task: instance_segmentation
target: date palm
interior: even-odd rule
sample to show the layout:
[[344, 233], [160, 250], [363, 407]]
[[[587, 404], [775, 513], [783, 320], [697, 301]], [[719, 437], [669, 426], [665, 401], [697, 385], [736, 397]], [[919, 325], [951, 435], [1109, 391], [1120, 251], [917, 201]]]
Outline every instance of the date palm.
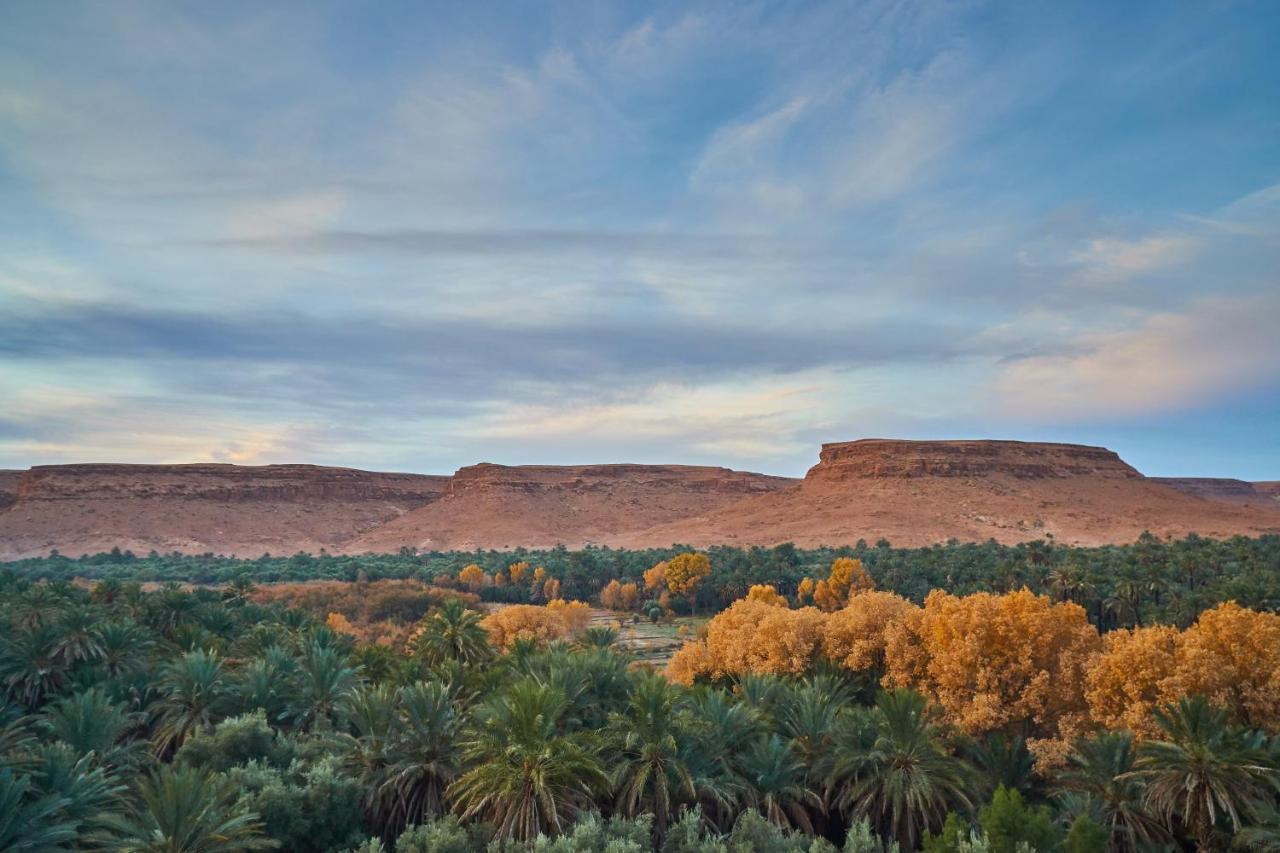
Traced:
[[5, 632], [9, 635], [0, 638], [0, 681], [12, 699], [33, 709], [38, 707], [46, 696], [57, 691], [64, 683], [66, 676], [66, 666], [58, 651], [59, 636], [56, 626], [41, 622], [28, 629]]
[[456, 742], [459, 724], [451, 695], [445, 685], [435, 682], [419, 682], [399, 689], [395, 695], [394, 706], [398, 711], [386, 737], [386, 762], [380, 773], [370, 802], [385, 836], [397, 836], [406, 826], [437, 818], [447, 811], [446, 791], [458, 774]]
[[301, 727], [323, 731], [331, 728], [336, 721], [345, 717], [355, 690], [360, 684], [358, 669], [347, 664], [346, 656], [336, 648], [313, 641], [304, 651], [295, 680], [295, 700], [292, 710], [292, 717]]
[[105, 623], [97, 630], [102, 652], [97, 664], [110, 679], [132, 673], [142, 668], [153, 643], [147, 632], [132, 620], [125, 619]]
[[1229, 726], [1225, 710], [1213, 707], [1204, 697], [1192, 697], [1156, 713], [1156, 720], [1164, 731], [1165, 740], [1144, 742], [1139, 748], [1134, 770], [1125, 776], [1146, 783], [1145, 804], [1172, 828], [1179, 821], [1202, 850], [1211, 848], [1219, 821], [1229, 822], [1232, 833], [1240, 831], [1245, 817], [1257, 819], [1269, 794], [1268, 785], [1276, 781], [1277, 766], [1267, 752], [1265, 736]]
[[944, 744], [944, 731], [934, 720], [923, 696], [910, 690], [882, 691], [871, 714], [871, 731], [864, 725], [849, 725], [836, 747], [833, 774], [835, 805], [856, 819], [868, 818], [882, 834], [895, 838], [904, 849], [914, 849], [925, 831], [941, 825], [949, 808], [973, 809], [968, 792], [973, 783], [973, 771], [962, 757], [951, 755]]
[[695, 797], [694, 781], [679, 748], [680, 731], [676, 715], [676, 690], [666, 679], [656, 675], [643, 675], [638, 677], [625, 709], [611, 716], [607, 730], [613, 766], [611, 780], [619, 812], [627, 818], [650, 812], [654, 815], [654, 832], [659, 839], [664, 838], [677, 804]]
[[775, 734], [758, 740], [745, 750], [739, 761], [740, 772], [747, 784], [747, 804], [759, 811], [769, 822], [783, 829], [798, 828], [811, 835], [814, 827], [807, 808], [821, 806], [821, 801], [817, 794], [806, 785], [806, 765], [789, 743]]
[[73, 607], [65, 611], [58, 622], [58, 639], [55, 645], [55, 653], [69, 669], [77, 664], [93, 662], [102, 658], [104, 650], [98, 625], [102, 614], [89, 607]]
[[493, 654], [487, 632], [481, 624], [482, 617], [474, 611], [468, 609], [460, 599], [450, 598], [445, 600], [437, 610], [424, 618], [421, 625], [422, 631], [415, 643], [416, 650], [430, 663], [434, 664], [449, 660], [455, 660], [465, 664], [472, 664], [486, 659]]
[[166, 766], [139, 784], [139, 805], [126, 825], [118, 849], [124, 853], [234, 853], [275, 848], [277, 843], [264, 835], [257, 815], [237, 805], [235, 792], [225, 780], [196, 769]]
[[70, 850], [77, 833], [75, 823], [60, 813], [67, 804], [67, 800], [55, 794], [42, 794], [36, 791], [29, 777], [16, 774], [11, 767], [0, 768], [0, 850], [22, 853], [47, 853], [51, 851]]
[[80, 851], [107, 851], [116, 849], [121, 822], [118, 816], [123, 806], [124, 786], [104, 767], [95, 765], [94, 755], [79, 755], [67, 744], [46, 744], [36, 750], [32, 757], [31, 777], [43, 792], [58, 797], [63, 803], [58, 812], [58, 819], [72, 824], [76, 829], [75, 848]]
[[38, 725], [48, 736], [67, 745], [79, 755], [93, 754], [95, 763], [116, 767], [133, 765], [138, 758], [136, 745], [124, 743], [129, 734], [138, 724], [139, 716], [110, 701], [101, 689], [90, 690], [63, 697], [47, 706], [38, 719]]
[[1132, 774], [1137, 753], [1136, 744], [1132, 734], [1127, 732], [1102, 732], [1095, 736], [1077, 741], [1066, 766], [1058, 775], [1057, 784], [1062, 790], [1084, 795], [1096, 811], [1098, 821], [1110, 832], [1112, 850], [1133, 850], [1142, 849], [1171, 840], [1159, 819], [1148, 810], [1144, 804], [1142, 784]]
[[463, 744], [463, 755], [471, 767], [448, 790], [462, 818], [484, 818], [495, 825], [497, 839], [530, 840], [540, 834], [559, 835], [578, 812], [591, 807], [593, 794], [607, 786], [606, 774], [585, 733], [563, 734], [558, 726], [569, 704], [560, 691], [527, 679], [513, 685], [479, 710], [477, 725]]
[[195, 733], [212, 731], [214, 724], [224, 718], [234, 710], [235, 704], [229, 681], [218, 655], [211, 651], [192, 651], [167, 664], [161, 671], [159, 682], [162, 697], [156, 705], [158, 716], [153, 738], [156, 753], [162, 756], [170, 754]]

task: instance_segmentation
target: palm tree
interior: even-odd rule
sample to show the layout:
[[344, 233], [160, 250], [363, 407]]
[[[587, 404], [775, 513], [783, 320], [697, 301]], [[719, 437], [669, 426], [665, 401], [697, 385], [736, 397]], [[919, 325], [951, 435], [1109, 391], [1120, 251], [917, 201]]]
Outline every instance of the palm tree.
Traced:
[[806, 766], [790, 745], [776, 734], [757, 740], [743, 752], [739, 764], [740, 772], [747, 783], [747, 802], [756, 809], [770, 822], [783, 829], [799, 828], [808, 834], [813, 834], [813, 825], [806, 807], [820, 807], [821, 799], [805, 784]]
[[386, 762], [379, 775], [380, 781], [373, 793], [371, 803], [385, 836], [396, 837], [409, 825], [440, 817], [447, 811], [446, 791], [458, 774], [455, 744], [459, 723], [451, 695], [444, 685], [436, 682], [419, 682], [399, 689], [394, 697], [399, 713], [387, 739]]
[[58, 624], [59, 637], [55, 645], [55, 653], [68, 669], [78, 664], [99, 660], [105, 652], [98, 626], [101, 616], [100, 612], [88, 607], [75, 607], [64, 612]]
[[973, 809], [967, 792], [972, 784], [972, 771], [966, 760], [950, 754], [944, 746], [942, 728], [934, 721], [923, 696], [908, 689], [881, 692], [871, 717], [872, 727], [856, 720], [846, 729], [845, 736], [836, 744], [832, 775], [836, 805], [855, 818], [868, 818], [882, 834], [895, 838], [904, 849], [914, 849], [925, 831], [941, 824], [949, 808]]
[[142, 667], [145, 657], [152, 647], [153, 643], [147, 632], [130, 619], [105, 623], [97, 630], [102, 653], [97, 663], [109, 678], [113, 678], [134, 672]]
[[477, 725], [463, 745], [463, 754], [472, 767], [448, 789], [462, 818], [483, 817], [495, 825], [498, 839], [530, 840], [540, 833], [559, 835], [577, 812], [592, 806], [592, 794], [608, 784], [599, 759], [583, 733], [565, 735], [557, 727], [567, 708], [566, 698], [557, 689], [526, 680], [511, 685], [504, 694], [494, 698], [479, 712]]
[[583, 633], [579, 639], [579, 643], [586, 648], [610, 648], [615, 644], [619, 636], [618, 630], [610, 626], [590, 626]]
[[693, 778], [699, 804], [719, 828], [727, 829], [734, 816], [737, 802], [746, 796], [746, 784], [737, 768], [742, 748], [764, 734], [764, 727], [756, 710], [736, 701], [724, 691], [701, 686], [690, 693], [686, 705], [688, 735], [680, 741], [681, 755]]
[[296, 699], [291, 716], [301, 727], [327, 730], [348, 712], [354, 691], [360, 684], [358, 668], [348, 666], [344, 654], [334, 647], [312, 642], [304, 652], [296, 678]]
[[76, 850], [116, 850], [121, 823], [118, 817], [123, 804], [122, 795], [125, 789], [105, 767], [95, 765], [95, 755], [79, 755], [67, 744], [49, 744], [38, 748], [33, 755], [32, 778], [44, 792], [62, 799], [63, 804], [58, 811], [58, 819], [72, 824], [76, 829]]
[[625, 711], [612, 715], [606, 733], [612, 748], [611, 762], [614, 768], [611, 778], [613, 789], [616, 793], [618, 811], [626, 817], [634, 817], [645, 812], [654, 814], [654, 830], [658, 839], [664, 838], [676, 805], [683, 799], [692, 799], [696, 793], [693, 778], [680, 752], [674, 688], [666, 679], [656, 675], [638, 676]]
[[246, 663], [236, 675], [234, 689], [241, 710], [247, 712], [262, 708], [270, 721], [276, 722], [286, 718], [288, 709], [296, 702], [296, 684], [297, 662], [284, 647], [273, 645], [266, 649], [260, 657], [256, 657]]
[[172, 753], [194, 734], [212, 730], [214, 724], [234, 710], [234, 699], [217, 653], [210, 651], [192, 651], [169, 663], [161, 670], [159, 685], [163, 695], [157, 704], [158, 722], [152, 737], [156, 753], [162, 756]]
[[1057, 776], [1057, 783], [1062, 790], [1084, 795], [1093, 806], [1098, 820], [1111, 834], [1111, 850], [1133, 850], [1142, 849], [1171, 840], [1158, 818], [1148, 811], [1143, 801], [1143, 785], [1132, 775], [1136, 753], [1136, 744], [1130, 732], [1101, 732], [1094, 737], [1078, 740], [1066, 766]]
[[75, 824], [59, 814], [69, 801], [54, 794], [40, 795], [34, 791], [29, 777], [16, 775], [11, 767], [0, 768], [0, 850], [22, 853], [45, 853], [49, 851], [69, 850], [77, 835]]
[[1034, 762], [1023, 737], [1002, 732], [991, 732], [967, 748], [967, 755], [985, 786], [982, 799], [989, 799], [1001, 784], [1008, 789], [1024, 792], [1030, 791], [1035, 783]]
[[479, 614], [466, 608], [465, 604], [458, 598], [450, 598], [445, 600], [437, 610], [422, 620], [422, 632], [415, 642], [416, 649], [430, 663], [439, 663], [446, 660], [456, 660], [466, 664], [471, 664], [487, 659], [492, 653], [487, 631], [481, 624], [482, 618]]
[[1238, 832], [1242, 825], [1241, 815], [1257, 818], [1267, 795], [1267, 782], [1276, 780], [1276, 766], [1267, 753], [1264, 735], [1228, 726], [1226, 712], [1213, 706], [1202, 696], [1180, 700], [1177, 706], [1156, 712], [1156, 719], [1168, 739], [1142, 743], [1133, 770], [1125, 776], [1146, 782], [1146, 805], [1160, 816], [1171, 829], [1179, 820], [1201, 849], [1210, 850], [1219, 819], [1229, 820], [1232, 832]]
[[65, 681], [66, 667], [58, 652], [59, 635], [56, 626], [41, 621], [28, 629], [6, 632], [8, 636], [0, 637], [0, 679], [11, 697], [29, 708], [37, 708], [46, 696], [57, 691]]
[[138, 724], [137, 715], [110, 701], [100, 688], [90, 690], [64, 697], [47, 706], [38, 719], [38, 723], [47, 735], [68, 745], [79, 755], [93, 753], [95, 762], [114, 767], [133, 765], [137, 757], [136, 745], [122, 746], [123, 741]]
[[124, 853], [233, 853], [274, 848], [278, 844], [263, 834], [257, 815], [237, 805], [235, 792], [225, 780], [192, 768], [165, 766], [139, 784], [139, 806], [128, 824], [118, 849]]

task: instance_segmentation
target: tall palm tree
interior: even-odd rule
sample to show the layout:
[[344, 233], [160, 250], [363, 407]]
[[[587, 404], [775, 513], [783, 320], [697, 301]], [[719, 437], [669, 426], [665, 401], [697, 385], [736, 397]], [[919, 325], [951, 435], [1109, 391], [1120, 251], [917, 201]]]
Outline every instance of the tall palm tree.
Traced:
[[98, 638], [102, 649], [98, 664], [109, 679], [135, 672], [143, 666], [147, 655], [153, 645], [153, 641], [143, 628], [129, 619], [103, 623], [98, 630]]
[[475, 729], [463, 744], [463, 755], [471, 767], [448, 789], [462, 818], [482, 817], [495, 824], [497, 839], [531, 840], [541, 833], [559, 836], [577, 812], [591, 807], [593, 793], [606, 787], [607, 777], [585, 733], [563, 734], [557, 727], [569, 703], [557, 689], [526, 680], [515, 683], [481, 709]]
[[37, 708], [46, 696], [57, 691], [64, 683], [66, 676], [66, 666], [58, 651], [59, 634], [55, 625], [40, 621], [28, 629], [8, 631], [6, 636], [0, 636], [0, 682], [12, 698], [32, 709]]
[[31, 776], [43, 791], [61, 799], [63, 804], [58, 811], [58, 819], [76, 826], [76, 849], [82, 851], [107, 851], [116, 849], [121, 823], [118, 816], [122, 809], [124, 788], [106, 767], [95, 766], [94, 755], [79, 755], [67, 744], [45, 744], [34, 752]]
[[663, 839], [679, 801], [695, 797], [694, 781], [679, 749], [680, 732], [676, 715], [676, 689], [666, 679], [656, 675], [640, 675], [636, 682], [625, 710], [612, 715], [607, 730], [613, 768], [611, 780], [619, 812], [628, 818], [651, 812], [654, 816], [654, 831], [658, 839]]
[[1257, 818], [1268, 795], [1268, 783], [1276, 780], [1277, 768], [1267, 752], [1265, 736], [1228, 725], [1226, 712], [1211, 705], [1203, 696], [1180, 700], [1177, 706], [1156, 712], [1156, 719], [1166, 735], [1165, 740], [1144, 742], [1139, 748], [1134, 770], [1125, 776], [1146, 782], [1146, 804], [1172, 829], [1179, 821], [1201, 849], [1211, 849], [1219, 821], [1229, 821], [1232, 833], [1240, 831], [1243, 816]]
[[435, 682], [418, 682], [402, 688], [395, 694], [395, 706], [399, 712], [387, 740], [386, 763], [372, 797], [375, 812], [384, 834], [389, 837], [397, 836], [407, 826], [440, 817], [447, 811], [446, 791], [458, 774], [456, 742], [459, 724], [452, 697], [445, 685]]
[[415, 643], [416, 650], [430, 663], [438, 663], [448, 660], [456, 660], [466, 664], [472, 664], [489, 658], [493, 652], [487, 632], [481, 624], [482, 618], [480, 614], [468, 609], [459, 598], [450, 598], [445, 600], [437, 610], [424, 618], [421, 625], [422, 631]]
[[963, 758], [951, 755], [944, 744], [944, 730], [934, 720], [923, 696], [911, 690], [893, 690], [880, 693], [872, 716], [873, 728], [869, 732], [864, 724], [850, 726], [836, 747], [832, 775], [836, 805], [854, 817], [869, 819], [882, 834], [895, 838], [904, 849], [914, 849], [925, 831], [941, 825], [949, 808], [973, 809], [968, 792], [973, 784], [973, 771]]
[[139, 724], [138, 715], [110, 701], [100, 688], [90, 690], [63, 697], [46, 707], [38, 719], [38, 724], [48, 736], [68, 745], [79, 755], [94, 754], [94, 761], [111, 767], [131, 766], [138, 759], [136, 744], [125, 745], [124, 741]]
[[237, 805], [234, 791], [225, 780], [192, 768], [164, 766], [154, 775], [139, 783], [139, 805], [126, 827], [118, 849], [124, 853], [229, 853], [272, 849], [278, 845], [263, 834], [257, 815]]
[[101, 613], [95, 609], [81, 606], [67, 609], [58, 621], [58, 639], [55, 645], [55, 653], [68, 669], [78, 664], [97, 661], [104, 655], [104, 649], [99, 628]]
[[69, 850], [76, 837], [76, 824], [59, 814], [67, 804], [67, 800], [55, 794], [40, 794], [34, 790], [30, 777], [15, 774], [11, 767], [0, 768], [0, 850], [22, 853], [47, 853], [51, 851]]
[[343, 653], [334, 647], [313, 642], [304, 651], [295, 681], [296, 693], [292, 714], [295, 722], [305, 729], [327, 730], [347, 713], [354, 692], [360, 683], [358, 668], [349, 666]]
[[1025, 738], [1003, 732], [992, 732], [972, 744], [966, 749], [967, 756], [977, 772], [979, 778], [984, 784], [983, 799], [989, 799], [999, 786], [1025, 793], [1031, 790], [1035, 783], [1034, 760], [1027, 747]]
[[153, 736], [153, 742], [157, 755], [169, 755], [194, 734], [211, 730], [215, 724], [234, 710], [235, 705], [229, 682], [218, 655], [211, 651], [192, 651], [162, 667], [158, 684], [163, 695], [156, 706], [158, 717]]
[[809, 835], [813, 833], [813, 825], [807, 808], [821, 806], [821, 799], [806, 783], [806, 765], [790, 745], [775, 733], [752, 743], [743, 753], [739, 762], [739, 769], [747, 784], [747, 802], [770, 822], [783, 829], [799, 828]]
[[739, 759], [745, 746], [764, 734], [765, 730], [758, 712], [724, 691], [707, 687], [700, 687], [690, 692], [685, 704], [688, 735], [680, 741], [681, 754], [693, 777], [698, 801], [711, 821], [724, 831], [732, 824], [738, 802], [746, 797], [746, 784], [738, 770]]
[[1098, 820], [1111, 834], [1110, 849], [1115, 850], [1138, 850], [1171, 840], [1160, 820], [1147, 809], [1143, 800], [1144, 792], [1141, 782], [1132, 775], [1137, 752], [1133, 735], [1128, 732], [1102, 732], [1092, 737], [1077, 741], [1066, 766], [1057, 776], [1057, 785], [1064, 791], [1074, 792], [1086, 796], [1096, 811]]

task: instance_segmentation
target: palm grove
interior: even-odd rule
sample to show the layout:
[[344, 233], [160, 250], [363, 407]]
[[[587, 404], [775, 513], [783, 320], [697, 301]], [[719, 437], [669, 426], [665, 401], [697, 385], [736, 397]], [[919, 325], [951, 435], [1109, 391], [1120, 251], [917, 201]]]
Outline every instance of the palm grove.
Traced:
[[[1276, 569], [1276, 542], [1191, 543], [1214, 561], [1196, 570], [1195, 610], [1153, 625], [1153, 589], [1144, 585], [1137, 608], [1092, 605], [1090, 553], [1051, 547], [1001, 553], [983, 590], [970, 577], [927, 595], [895, 595], [898, 557], [886, 547], [834, 555], [822, 572], [812, 561], [745, 588], [659, 673], [635, 665], [610, 627], [587, 627], [571, 602], [543, 593], [548, 578], [578, 584], [549, 553], [540, 589], [510, 583], [510, 564], [484, 571], [476, 594], [435, 590], [395, 644], [363, 643], [319, 614], [254, 595], [250, 583], [149, 591], [114, 574], [91, 585], [12, 571], [0, 576], [0, 850], [597, 851], [885, 851], [1280, 849], [1280, 618], [1256, 601], [1225, 603], [1223, 576], [1265, 585]], [[707, 563], [685, 559], [667, 609], [707, 606], [731, 577], [713, 552]], [[596, 590], [636, 584], [627, 608], [646, 615], [659, 587], [639, 564], [596, 579]], [[1182, 565], [1181, 544], [1147, 543], [1134, 564]], [[532, 603], [484, 616], [475, 599], [512, 597]], [[1042, 596], [1000, 581], [1021, 573]], [[678, 555], [643, 554], [650, 571]], [[1164, 601], [1187, 594], [1161, 586]]]

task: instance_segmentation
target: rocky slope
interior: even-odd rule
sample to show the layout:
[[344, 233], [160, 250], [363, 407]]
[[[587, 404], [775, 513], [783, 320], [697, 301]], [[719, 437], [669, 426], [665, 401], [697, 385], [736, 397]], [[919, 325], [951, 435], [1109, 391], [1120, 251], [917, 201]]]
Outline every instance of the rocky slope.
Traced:
[[118, 548], [248, 556], [299, 551], [386, 552], [409, 546], [425, 550], [600, 545], [623, 547], [730, 544], [767, 546], [789, 541], [806, 546], [886, 539], [897, 545], [924, 545], [952, 539], [1012, 542], [1051, 536], [1064, 543], [1095, 544], [1132, 541], [1145, 529], [1162, 536], [1195, 532], [1207, 536], [1280, 532], [1280, 483], [1146, 478], [1108, 449], [1076, 445], [995, 441], [903, 441], [872, 439], [823, 445], [818, 462], [801, 481], [710, 467], [658, 465], [514, 466], [480, 464], [460, 469], [453, 477], [378, 473], [307, 465], [43, 466], [23, 472], [0, 472], [0, 560], [46, 553], [52, 548], [74, 555]]
[[790, 540], [803, 547], [886, 538], [895, 545], [920, 546], [955, 539], [1015, 542], [1051, 535], [1060, 542], [1088, 545], [1132, 541], [1145, 529], [1161, 536], [1196, 532], [1206, 536], [1280, 532], [1280, 513], [1192, 496], [1146, 478], [1108, 449], [1076, 445], [998, 441], [904, 441], [869, 439], [824, 445], [818, 462], [796, 486], [700, 516], [688, 518], [622, 538], [617, 545], [688, 543], [701, 546], [713, 544], [771, 545]]
[[451, 549], [566, 546], [580, 547], [586, 544], [610, 544], [635, 531], [724, 508], [752, 495], [766, 494], [792, 485], [796, 480], [711, 467], [662, 465], [504, 466], [484, 463], [459, 469], [442, 499], [379, 527], [349, 543], [346, 551], [389, 551], [407, 544], [425, 550]]
[[1208, 499], [1255, 506], [1280, 508], [1280, 483], [1270, 482], [1255, 483], [1242, 480], [1226, 478], [1151, 478], [1156, 482], [1189, 494]]
[[[254, 467], [216, 464], [170, 465], [85, 464], [35, 467], [10, 478], [0, 476], [0, 559], [47, 553], [52, 547], [71, 556], [118, 547], [144, 553], [151, 550], [253, 556], [335, 548], [368, 529], [437, 499], [443, 492], [449, 478], [409, 474], [389, 474], [307, 465], [274, 465]], [[4, 494], [13, 496], [5, 509]]]

